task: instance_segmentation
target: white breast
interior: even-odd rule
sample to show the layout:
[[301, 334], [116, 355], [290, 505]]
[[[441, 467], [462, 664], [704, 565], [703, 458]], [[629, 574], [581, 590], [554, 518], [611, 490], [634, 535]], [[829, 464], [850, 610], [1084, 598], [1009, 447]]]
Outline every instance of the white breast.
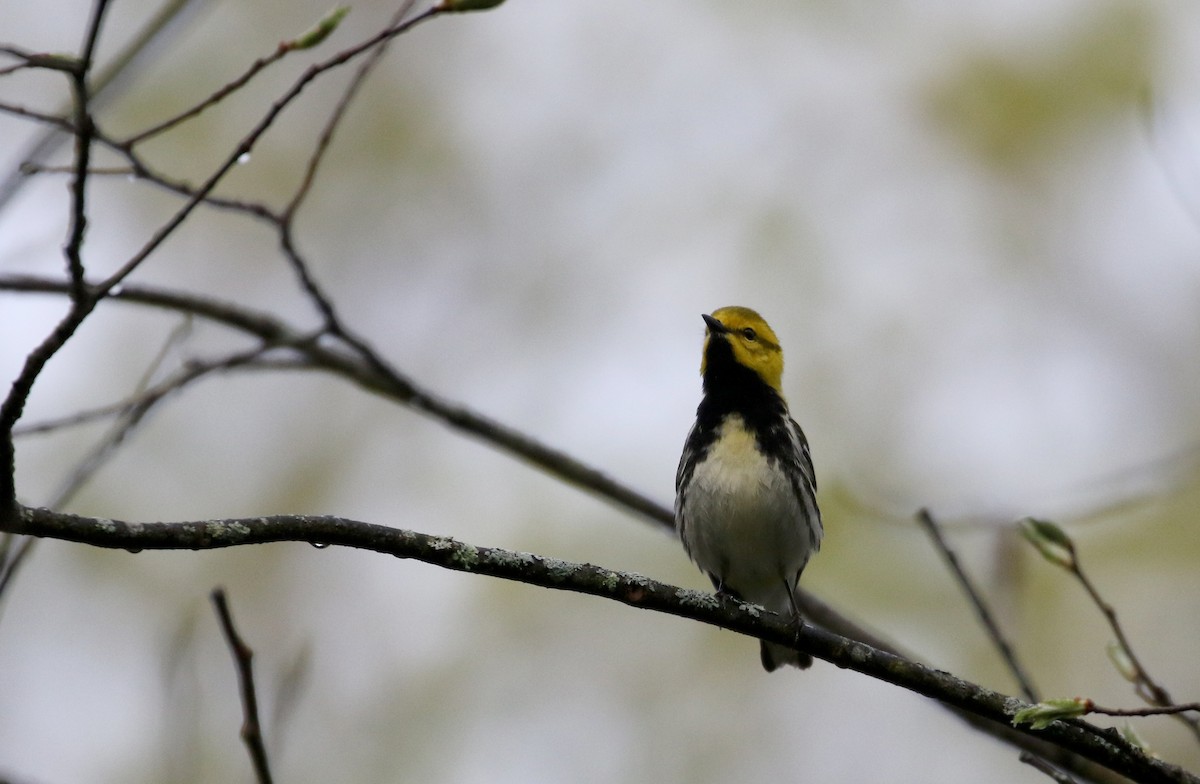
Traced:
[[696, 465], [681, 511], [686, 523], [684, 530], [685, 545], [698, 565], [741, 596], [779, 612], [789, 610], [784, 581], [792, 582], [812, 553], [801, 506], [787, 476], [760, 452], [753, 436], [746, 430], [740, 417], [730, 416], [723, 424], [720, 435], [703, 460]]

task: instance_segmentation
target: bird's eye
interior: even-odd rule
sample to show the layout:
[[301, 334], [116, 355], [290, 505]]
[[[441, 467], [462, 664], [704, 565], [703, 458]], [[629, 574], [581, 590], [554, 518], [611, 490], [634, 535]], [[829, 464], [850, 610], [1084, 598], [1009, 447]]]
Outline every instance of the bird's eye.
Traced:
[[748, 340], [753, 341], [756, 339], [756, 333], [754, 329], [749, 327], [745, 327], [742, 331], [743, 336]]

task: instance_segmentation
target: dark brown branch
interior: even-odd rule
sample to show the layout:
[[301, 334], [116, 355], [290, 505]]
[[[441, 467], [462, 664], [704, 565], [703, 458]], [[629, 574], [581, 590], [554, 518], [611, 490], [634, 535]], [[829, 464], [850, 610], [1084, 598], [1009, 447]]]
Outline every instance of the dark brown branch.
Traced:
[[211, 597], [225, 637], [233, 656], [238, 675], [243, 708], [243, 722], [240, 733], [250, 755], [259, 784], [271, 784], [272, 780], [259, 717], [258, 704], [252, 666], [253, 651], [242, 639], [236, 629], [224, 590], [219, 587], [212, 592]]
[[[637, 607], [687, 618], [803, 650], [821, 659], [921, 694], [1007, 727], [1016, 712], [1027, 705], [1020, 700], [984, 688], [942, 672], [811, 625], [798, 629], [788, 620], [729, 598], [679, 588], [638, 575], [495, 548], [475, 546], [448, 538], [333, 517], [280, 516], [173, 523], [135, 523], [82, 517], [22, 506], [17, 517], [15, 533], [56, 538], [104, 547], [128, 549], [205, 549], [289, 541], [353, 547], [426, 562], [444, 568], [603, 597]], [[1182, 782], [1200, 784], [1200, 779], [1176, 766], [1151, 758], [1114, 732], [1102, 730], [1080, 720], [1055, 721], [1044, 730], [1017, 728], [1020, 737], [1032, 742], [1021, 746], [1047, 757], [1058, 746], [1139, 782]]]
[[993, 644], [1016, 681], [1024, 697], [1030, 702], [1037, 702], [1039, 698], [1031, 679], [1019, 661], [1014, 649], [1000, 629], [987, 603], [978, 589], [959, 561], [956, 553], [946, 541], [936, 521], [927, 509], [920, 509], [916, 517], [931, 538], [937, 550], [941, 553], [973, 608]]
[[[421, 411], [462, 432], [466, 433], [524, 460], [573, 485], [594, 493], [647, 518], [667, 529], [673, 528], [673, 512], [658, 502], [617, 482], [601, 472], [559, 451], [546, 446], [523, 434], [422, 388], [378, 359], [374, 362], [357, 358], [314, 341], [304, 344], [308, 334], [268, 314], [215, 299], [128, 283], [110, 298], [199, 316], [253, 336], [267, 343], [300, 346], [313, 368], [335, 373], [370, 391]], [[66, 287], [61, 281], [33, 276], [0, 274], [0, 290], [65, 293]]]

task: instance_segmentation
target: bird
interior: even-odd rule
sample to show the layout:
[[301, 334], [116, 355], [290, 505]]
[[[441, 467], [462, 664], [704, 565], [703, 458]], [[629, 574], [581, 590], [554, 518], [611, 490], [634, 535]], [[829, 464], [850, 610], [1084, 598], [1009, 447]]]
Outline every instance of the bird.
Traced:
[[[806, 436], [791, 415], [782, 390], [783, 356], [778, 337], [764, 319], [752, 309], [732, 305], [702, 316], [706, 329], [700, 368], [703, 392], [676, 473], [675, 528], [689, 557], [711, 580], [717, 592], [759, 605], [802, 624], [795, 594], [801, 572], [820, 546], [824, 528], [816, 497], [817, 483]], [[808, 669], [812, 656], [780, 644], [761, 642], [761, 666], [769, 673], [785, 664]]]

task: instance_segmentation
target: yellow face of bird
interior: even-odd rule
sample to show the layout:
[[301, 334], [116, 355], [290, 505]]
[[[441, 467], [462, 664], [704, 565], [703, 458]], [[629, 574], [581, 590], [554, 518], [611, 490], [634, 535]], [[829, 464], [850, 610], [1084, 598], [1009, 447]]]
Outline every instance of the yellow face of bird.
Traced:
[[717, 339], [727, 340], [738, 363], [754, 371], [771, 387], [782, 395], [781, 383], [783, 368], [783, 355], [777, 336], [766, 322], [757, 312], [745, 307], [732, 306], [718, 309], [708, 316], [721, 326], [716, 328], [710, 321], [705, 341], [700, 374], [705, 372], [707, 353], [710, 341]]

